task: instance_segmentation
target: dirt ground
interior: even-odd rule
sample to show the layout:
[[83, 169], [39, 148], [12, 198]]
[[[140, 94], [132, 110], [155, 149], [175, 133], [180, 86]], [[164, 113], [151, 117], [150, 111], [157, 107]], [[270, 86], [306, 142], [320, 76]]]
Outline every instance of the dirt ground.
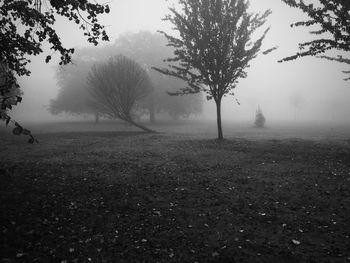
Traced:
[[322, 137], [279, 136], [270, 132], [270, 136], [248, 136], [237, 133], [220, 143], [206, 134], [184, 133], [171, 133], [147, 134], [135, 131], [100, 131], [68, 132], [62, 123], [60, 132], [38, 132], [37, 137], [40, 143], [32, 145], [26, 144], [24, 138], [11, 135], [9, 130], [1, 130], [0, 173], [1, 246], [0, 251], [1, 262], [254, 262], [350, 262], [350, 136]]

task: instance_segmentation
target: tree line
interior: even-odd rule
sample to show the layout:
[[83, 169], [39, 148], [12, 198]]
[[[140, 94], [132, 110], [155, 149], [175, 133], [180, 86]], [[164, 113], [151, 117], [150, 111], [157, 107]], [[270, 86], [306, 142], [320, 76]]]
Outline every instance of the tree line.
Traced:
[[[58, 67], [56, 73], [57, 83], [60, 88], [57, 98], [50, 102], [49, 111], [53, 114], [64, 112], [71, 114], [94, 114], [97, 121], [101, 115], [110, 118], [118, 118], [133, 124], [138, 117], [148, 115], [150, 122], [155, 124], [157, 113], [166, 113], [174, 119], [184, 118], [201, 113], [203, 100], [200, 94], [189, 96], [169, 96], [168, 92], [173, 92], [187, 85], [185, 82], [176, 78], [164, 76], [150, 68], [155, 65], [163, 65], [162, 59], [172, 54], [172, 49], [166, 46], [166, 39], [160, 35], [146, 31], [123, 34], [111, 45], [99, 48], [88, 48], [78, 49], [72, 59], [74, 64]], [[130, 81], [137, 76], [149, 79], [141, 86], [135, 82], [135, 87], [125, 79], [123, 72], [130, 74]], [[120, 112], [122, 103], [133, 105], [128, 111]], [[143, 93], [133, 98], [133, 96], [127, 96], [123, 93], [134, 94], [138, 92]], [[132, 74], [136, 67], [141, 68], [136, 76]], [[130, 65], [129, 60], [133, 60], [133, 66]], [[113, 96], [114, 100], [110, 101]]]
[[[252, 60], [260, 53], [267, 54], [276, 48], [260, 52], [263, 40], [268, 32], [268, 28], [259, 36], [253, 38], [255, 31], [263, 26], [271, 12], [268, 10], [262, 14], [255, 14], [248, 11], [249, 0], [178, 0], [180, 9], [170, 8], [170, 13], [164, 19], [172, 24], [178, 33], [177, 38], [165, 32], [161, 32], [166, 38], [169, 46], [174, 48], [172, 56], [164, 60], [169, 63], [167, 67], [152, 65], [154, 69], [163, 74], [173, 76], [185, 81], [187, 85], [172, 94], [176, 95], [205, 93], [208, 99], [212, 99], [216, 102], [217, 114], [218, 139], [224, 139], [221, 124], [221, 99], [227, 95], [234, 95], [233, 91], [241, 78], [247, 77], [246, 70]], [[87, 0], [51, 0], [45, 5], [47, 10], [42, 11], [42, 0], [5, 0], [0, 3], [0, 46], [1, 58], [0, 62], [2, 76], [0, 80], [0, 118], [8, 123], [11, 119], [7, 112], [15, 104], [21, 101], [21, 95], [13, 91], [18, 88], [15, 75], [27, 75], [31, 74], [25, 66], [30, 62], [27, 55], [37, 55], [43, 52], [41, 48], [43, 42], [48, 42], [53, 50], [61, 54], [60, 64], [66, 64], [70, 62], [75, 49], [64, 48], [53, 26], [56, 16], [63, 16], [76, 23], [84, 32], [88, 41], [96, 45], [99, 40], [108, 40], [108, 36], [97, 18], [100, 14], [109, 12], [109, 6], [96, 3], [91, 3]], [[291, 26], [318, 26], [318, 29], [311, 31], [317, 38], [300, 44], [298, 53], [282, 59], [281, 62], [297, 59], [306, 56], [313, 56], [343, 63], [350, 64], [350, 60], [342, 55], [331, 57], [323, 54], [331, 49], [346, 53], [350, 52], [350, 0], [318, 0], [316, 4], [307, 3], [303, 0], [281, 0], [290, 6], [299, 9], [308, 15], [309, 20], [297, 22]], [[24, 134], [24, 129], [15, 121], [14, 134]], [[24, 25], [25, 30], [21, 33], [16, 26], [17, 19]], [[51, 55], [47, 55], [45, 61], [50, 62]], [[350, 74], [349, 70], [344, 70], [344, 74]], [[31, 135], [26, 129], [26, 134]], [[29, 141], [33, 142], [32, 136]]]

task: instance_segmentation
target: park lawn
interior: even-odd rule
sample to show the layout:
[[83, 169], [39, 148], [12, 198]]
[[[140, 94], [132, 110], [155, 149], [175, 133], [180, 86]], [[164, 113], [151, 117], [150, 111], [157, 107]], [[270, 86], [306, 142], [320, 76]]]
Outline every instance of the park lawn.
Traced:
[[182, 134], [148, 134], [136, 132], [64, 132], [38, 135], [40, 143], [33, 145], [25, 144], [21, 137], [3, 136], [0, 157], [1, 262], [221, 262], [350, 262], [350, 140], [330, 141], [291, 139], [273, 140], [232, 138], [219, 142], [208, 137]]

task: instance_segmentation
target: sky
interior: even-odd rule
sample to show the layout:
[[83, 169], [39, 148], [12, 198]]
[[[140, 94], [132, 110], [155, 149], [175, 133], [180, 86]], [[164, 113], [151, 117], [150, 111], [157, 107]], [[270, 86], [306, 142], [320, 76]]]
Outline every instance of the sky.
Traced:
[[[261, 55], [251, 62], [247, 78], [240, 80], [234, 92], [239, 104], [231, 97], [225, 98], [223, 104], [223, 120], [240, 120], [253, 121], [256, 109], [261, 108], [268, 122], [293, 120], [295, 116], [293, 101], [298, 97], [301, 105], [297, 117], [298, 121], [308, 122], [313, 121], [326, 122], [333, 121], [350, 123], [350, 82], [343, 81], [344, 76], [341, 70], [348, 70], [347, 65], [315, 58], [309, 57], [290, 62], [278, 63], [277, 61], [285, 56], [292, 55], [298, 50], [298, 43], [313, 39], [306, 28], [289, 26], [294, 22], [308, 18], [299, 10], [289, 7], [280, 0], [251, 0], [251, 10], [257, 13], [271, 8], [272, 14], [265, 25], [272, 27], [264, 42], [262, 51], [275, 46], [280, 46], [277, 50], [267, 55]], [[167, 22], [161, 20], [167, 12], [171, 1], [161, 0], [110, 0], [109, 4], [111, 8], [110, 14], [101, 16], [101, 21], [106, 27], [112, 44], [119, 34], [127, 32], [138, 32], [142, 30], [156, 31], [161, 30], [171, 33], [171, 25]], [[43, 120], [48, 121], [60, 120], [64, 116], [52, 116], [46, 110], [50, 100], [56, 98], [59, 88], [56, 84], [55, 71], [57, 64], [57, 58], [48, 64], [44, 64], [44, 56], [32, 57], [32, 62], [29, 68], [32, 72], [31, 77], [21, 77], [19, 81], [24, 93], [23, 102], [17, 106], [12, 115], [20, 121], [32, 120], [37, 121]], [[63, 19], [58, 19], [57, 29], [66, 47], [81, 47], [89, 45], [76, 25]], [[216, 115], [214, 101], [205, 102], [202, 118], [214, 119]], [[45, 54], [51, 54], [46, 47]]]

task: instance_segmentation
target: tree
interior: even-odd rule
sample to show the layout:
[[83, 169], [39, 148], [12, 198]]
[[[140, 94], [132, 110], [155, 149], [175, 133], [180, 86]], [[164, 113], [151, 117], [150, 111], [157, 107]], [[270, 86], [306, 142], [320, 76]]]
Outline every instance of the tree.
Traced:
[[181, 13], [174, 8], [170, 8], [171, 13], [163, 19], [171, 22], [179, 33], [179, 38], [170, 35], [162, 31], [160, 32], [168, 39], [168, 45], [175, 48], [174, 53], [175, 57], [164, 60], [169, 62], [168, 68], [154, 68], [158, 71], [164, 74], [177, 77], [186, 81], [189, 84], [175, 93], [175, 95], [196, 93], [203, 92], [207, 94], [207, 99], [214, 99], [216, 104], [217, 118], [218, 139], [223, 139], [221, 120], [221, 101], [224, 96], [228, 95], [234, 95], [232, 91], [236, 86], [239, 79], [247, 76], [246, 69], [249, 65], [250, 61], [257, 56], [268, 29], [254, 42], [251, 38], [254, 32], [264, 24], [270, 12], [269, 10], [262, 14], [254, 14], [248, 13], [248, 8], [249, 2], [245, 0], [179, 0], [179, 4], [183, 7]]
[[255, 126], [255, 127], [259, 128], [263, 128], [265, 127], [265, 123], [266, 121], [265, 116], [264, 116], [260, 107], [259, 106], [256, 112], [255, 123], [254, 122]]
[[[350, 0], [319, 0], [317, 4], [308, 4], [301, 0], [281, 0], [292, 7], [300, 9], [310, 17], [310, 20], [297, 22], [290, 26], [302, 26], [309, 27], [317, 25], [321, 29], [312, 31], [310, 33], [319, 37], [317, 39], [299, 44], [300, 53], [284, 58], [280, 62], [292, 60], [306, 56], [317, 56], [321, 58], [329, 59], [348, 64], [350, 65], [350, 60], [345, 58], [340, 55], [337, 57], [332, 57], [321, 55], [322, 54], [329, 50], [334, 50], [346, 52], [350, 51]], [[344, 71], [344, 73], [350, 74], [350, 71]], [[350, 78], [346, 78], [345, 80], [350, 80]]]
[[137, 63], [133, 60], [121, 55], [111, 58], [106, 62], [94, 65], [88, 75], [88, 80], [90, 84], [89, 90], [91, 94], [92, 98], [91, 102], [98, 111], [113, 117], [121, 119], [147, 132], [153, 132], [152, 130], [138, 123], [133, 120], [133, 111], [135, 108], [138, 101], [146, 96], [151, 92], [152, 84], [146, 71]]
[[[116, 54], [122, 54], [131, 58], [141, 65], [147, 72], [152, 82], [153, 86], [151, 93], [137, 103], [140, 115], [149, 115], [151, 123], [155, 123], [157, 113], [167, 113], [174, 118], [185, 118], [193, 114], [197, 114], [201, 112], [203, 99], [201, 95], [186, 96], [176, 97], [167, 95], [167, 92], [174, 92], [178, 89], [186, 86], [186, 82], [177, 78], [166, 76], [151, 69], [152, 66], [165, 66], [163, 59], [172, 55], [174, 49], [166, 46], [167, 42], [165, 37], [158, 33], [152, 33], [148, 31], [141, 31], [137, 33], [127, 33], [120, 35], [112, 45], [96, 48], [85, 48], [76, 50], [73, 59], [74, 65], [68, 65], [57, 71], [58, 84], [61, 88], [57, 98], [51, 102], [52, 109], [72, 113], [81, 114], [84, 108], [84, 113], [91, 113], [91, 106], [87, 103], [90, 99], [90, 95], [86, 93], [77, 98], [72, 94], [78, 94], [84, 91], [85, 87], [79, 87], [79, 85], [85, 86], [86, 82], [85, 79], [88, 73], [89, 69], [86, 65], [90, 65], [95, 62], [102, 59], [107, 59]], [[82, 107], [88, 105], [88, 108]]]
[[188, 118], [192, 115], [197, 115], [201, 113], [202, 109], [203, 99], [202, 94], [190, 94], [186, 96], [172, 96], [168, 94], [171, 94], [182, 88], [186, 87], [186, 82], [180, 79], [163, 75], [155, 71], [152, 71], [154, 75], [155, 75], [153, 79], [159, 80], [156, 87], [158, 94], [155, 95], [155, 97], [159, 98], [155, 104], [158, 112], [165, 112], [169, 114], [172, 118], [176, 120], [180, 118]]
[[[63, 16], [77, 24], [87, 37], [87, 41], [97, 45], [99, 40], [109, 40], [103, 26], [99, 24], [97, 16], [103, 13], [108, 13], [109, 9], [108, 5], [95, 3], [91, 3], [87, 0], [55, 0], [45, 1], [43, 6], [43, 0], [5, 0], [0, 2], [0, 61], [1, 65], [5, 65], [7, 74], [5, 86], [8, 88], [1, 87], [1, 97], [9, 90], [14, 89], [18, 86], [15, 75], [21, 76], [25, 75], [29, 76], [30, 72], [27, 67], [30, 62], [29, 55], [40, 55], [43, 51], [42, 46], [44, 42], [50, 43], [50, 50], [58, 51], [61, 56], [59, 64], [68, 64], [71, 60], [71, 56], [75, 50], [71, 48], [65, 48], [62, 43], [54, 28], [56, 20], [56, 16]], [[2, 111], [0, 115], [0, 119], [4, 120], [7, 122], [12, 119], [6, 112]], [[52, 54], [46, 56], [45, 61], [50, 62]], [[19, 96], [15, 95], [13, 99], [17, 98], [18, 102], [20, 102]]]
[[74, 64], [70, 64], [63, 67], [58, 67], [56, 72], [57, 84], [60, 88], [59, 92], [56, 98], [50, 101], [49, 112], [52, 114], [58, 114], [62, 112], [65, 112], [69, 114], [94, 114], [97, 122], [99, 116], [99, 112], [89, 103], [92, 99], [90, 94], [87, 88], [87, 79], [88, 73], [93, 65], [92, 61], [87, 61], [83, 59], [74, 59]]
[[300, 94], [293, 94], [291, 97], [291, 103], [294, 109], [294, 120], [295, 122], [298, 118], [301, 107], [302, 109], [303, 103], [303, 99]]
[[141, 31], [137, 33], [126, 33], [118, 37], [115, 42], [110, 48], [109, 54], [121, 53], [133, 59], [142, 65], [148, 72], [154, 87], [151, 93], [142, 100], [142, 108], [148, 110], [151, 122], [155, 122], [156, 117], [156, 113], [165, 112], [172, 116], [173, 118], [186, 117], [192, 114], [196, 114], [200, 112], [202, 107], [202, 97], [197, 95], [186, 97], [177, 97], [169, 96], [167, 92], [173, 92], [178, 89], [186, 86], [186, 82], [177, 78], [169, 77], [152, 70], [152, 67], [161, 67], [165, 66], [163, 59], [172, 55], [174, 48], [167, 46], [167, 39], [162, 35], [158, 33], [152, 33], [148, 31]]

